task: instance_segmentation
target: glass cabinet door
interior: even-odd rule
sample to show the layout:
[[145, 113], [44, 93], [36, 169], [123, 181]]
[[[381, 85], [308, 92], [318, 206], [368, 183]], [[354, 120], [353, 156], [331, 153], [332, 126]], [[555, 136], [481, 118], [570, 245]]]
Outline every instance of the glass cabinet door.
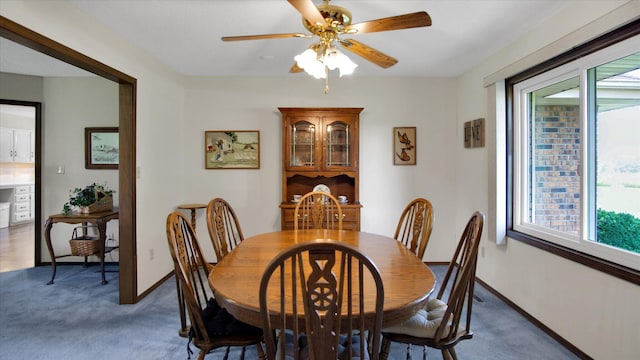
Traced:
[[336, 121], [326, 125], [324, 134], [325, 140], [325, 167], [348, 167], [352, 166], [351, 145], [351, 135], [350, 133], [352, 130], [349, 124], [341, 121]]
[[304, 121], [291, 124], [290, 144], [289, 165], [291, 167], [315, 167], [318, 160], [315, 153], [316, 139], [316, 128], [315, 124]]

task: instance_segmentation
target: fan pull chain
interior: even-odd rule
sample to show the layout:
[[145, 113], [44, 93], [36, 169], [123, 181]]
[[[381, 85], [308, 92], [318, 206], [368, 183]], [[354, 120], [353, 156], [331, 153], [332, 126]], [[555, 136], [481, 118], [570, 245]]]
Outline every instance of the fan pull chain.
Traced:
[[325, 95], [328, 94], [329, 90], [329, 70], [327, 66], [325, 64], [325, 80], [324, 93]]

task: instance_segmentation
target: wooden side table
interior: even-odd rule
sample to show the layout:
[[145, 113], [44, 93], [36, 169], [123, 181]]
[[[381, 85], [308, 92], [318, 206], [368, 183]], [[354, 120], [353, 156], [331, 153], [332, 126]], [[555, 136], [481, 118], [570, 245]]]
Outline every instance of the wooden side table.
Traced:
[[186, 210], [190, 210], [191, 220], [191, 225], [195, 232], [196, 228], [196, 210], [206, 208], [208, 204], [201, 204], [195, 203], [193, 204], [186, 204], [180, 205], [179, 204], [178, 209]]
[[[184, 299], [184, 295], [177, 276], [176, 275], [176, 280], [177, 292], [180, 314], [181, 327], [179, 330], [179, 335], [183, 337], [188, 337], [189, 329], [186, 323], [186, 305]], [[203, 209], [207, 207], [207, 204], [192, 203], [194, 204], [183, 204], [178, 206], [177, 208], [183, 210], [190, 210], [191, 220], [191, 225], [195, 234], [196, 228], [196, 211], [199, 209]]]
[[[51, 260], [52, 268], [52, 276], [47, 285], [53, 284], [56, 273], [56, 259], [73, 255], [69, 254], [61, 255], [56, 256], [53, 249], [50, 233], [54, 223], [82, 224], [84, 227], [88, 224], [93, 224], [98, 228], [99, 236], [99, 249], [98, 256], [100, 261], [102, 280], [103, 285], [108, 283], [105, 278], [104, 263], [105, 254], [119, 247], [106, 247], [106, 228], [109, 221], [114, 219], [118, 219], [119, 214], [117, 209], [106, 211], [86, 214], [74, 213], [69, 215], [61, 214], [57, 214], [49, 216], [45, 223], [45, 229], [44, 236]], [[87, 261], [87, 257], [85, 255], [85, 265]]]

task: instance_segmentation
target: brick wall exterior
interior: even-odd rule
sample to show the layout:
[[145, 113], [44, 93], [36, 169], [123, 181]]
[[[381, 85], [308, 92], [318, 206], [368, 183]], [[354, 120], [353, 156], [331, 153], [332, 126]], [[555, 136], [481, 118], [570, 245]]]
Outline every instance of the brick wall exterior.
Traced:
[[579, 230], [580, 202], [580, 179], [578, 166], [580, 157], [579, 107], [570, 105], [538, 105], [535, 110], [535, 118], [533, 146], [533, 153], [534, 167], [532, 171], [532, 177], [534, 217], [533, 222], [539, 225], [560, 231], [577, 234]]

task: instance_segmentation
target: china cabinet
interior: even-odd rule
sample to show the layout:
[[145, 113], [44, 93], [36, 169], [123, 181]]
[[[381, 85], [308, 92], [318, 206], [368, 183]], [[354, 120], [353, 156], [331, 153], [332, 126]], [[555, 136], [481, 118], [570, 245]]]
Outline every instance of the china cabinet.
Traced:
[[360, 230], [360, 211], [362, 207], [359, 200], [359, 115], [363, 108], [279, 108], [282, 115], [282, 182], [281, 229], [293, 229], [295, 204], [293, 195], [301, 195], [319, 188], [328, 187], [331, 194], [335, 196], [346, 196], [347, 201], [341, 204], [343, 211], [343, 229]]

